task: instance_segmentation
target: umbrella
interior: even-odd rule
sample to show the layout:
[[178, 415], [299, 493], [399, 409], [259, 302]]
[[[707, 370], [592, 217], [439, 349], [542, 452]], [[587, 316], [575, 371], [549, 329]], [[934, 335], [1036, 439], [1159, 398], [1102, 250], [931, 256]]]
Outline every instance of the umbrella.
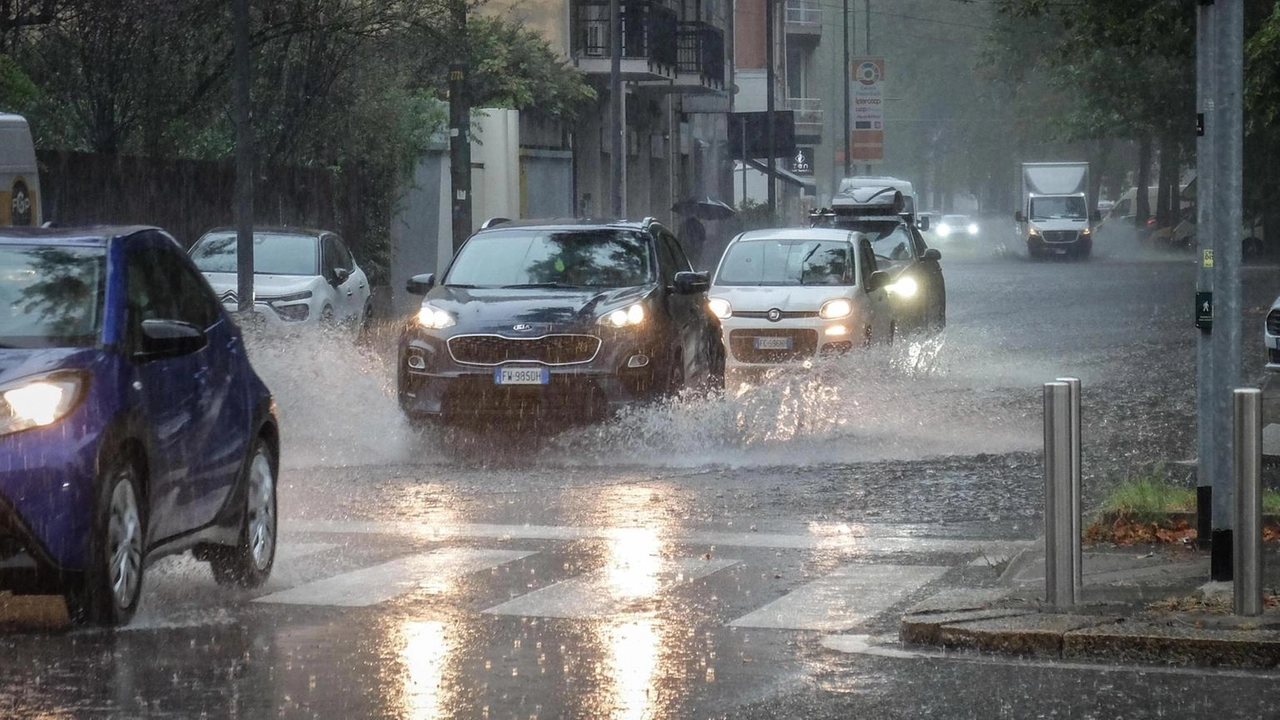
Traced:
[[672, 211], [684, 215], [689, 215], [708, 221], [728, 219], [737, 213], [731, 206], [707, 196], [702, 198], [692, 198], [680, 201], [671, 207]]

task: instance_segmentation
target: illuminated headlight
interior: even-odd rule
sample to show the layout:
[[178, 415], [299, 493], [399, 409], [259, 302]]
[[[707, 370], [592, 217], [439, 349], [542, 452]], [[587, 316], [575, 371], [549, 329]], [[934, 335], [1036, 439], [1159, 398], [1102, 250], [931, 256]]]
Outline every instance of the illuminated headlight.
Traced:
[[732, 318], [732, 308], [730, 303], [726, 300], [722, 298], [710, 298], [708, 301], [708, 307], [711, 312], [722, 320]]
[[910, 298], [916, 295], [918, 288], [917, 282], [910, 276], [904, 275], [895, 282], [887, 286], [888, 292], [904, 298]]
[[1028, 230], [1030, 236], [1036, 237], [1040, 237], [1040, 229], [1033, 227]]
[[645, 318], [645, 314], [643, 306], [639, 304], [634, 304], [624, 309], [619, 309], [608, 313], [601, 317], [600, 322], [605, 325], [616, 328], [620, 328], [642, 324]]
[[853, 312], [853, 305], [848, 299], [838, 298], [826, 302], [821, 308], [819, 314], [822, 319], [837, 319], [847, 317]]
[[967, 228], [968, 234], [975, 235], [979, 233], [979, 228], [977, 224], [970, 223]]
[[423, 304], [417, 316], [418, 323], [423, 327], [429, 329], [444, 329], [452, 326], [456, 324], [456, 318], [452, 314], [428, 304]]
[[952, 232], [952, 228], [946, 223], [943, 223], [938, 225], [937, 231], [938, 235], [944, 237], [948, 236]]
[[0, 388], [0, 435], [6, 435], [32, 428], [51, 425], [67, 415], [79, 401], [85, 383], [81, 375], [70, 373], [53, 375], [29, 379]]
[[1085, 227], [1081, 232], [1082, 235], [1086, 236], [1090, 236], [1092, 232], [1091, 228], [1090, 228]]

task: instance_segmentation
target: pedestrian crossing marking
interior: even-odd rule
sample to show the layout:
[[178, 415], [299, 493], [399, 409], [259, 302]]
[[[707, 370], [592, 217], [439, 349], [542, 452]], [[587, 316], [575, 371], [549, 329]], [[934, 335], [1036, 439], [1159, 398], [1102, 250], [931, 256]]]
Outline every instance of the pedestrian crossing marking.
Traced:
[[386, 563], [341, 574], [257, 598], [254, 602], [267, 603], [354, 607], [372, 606], [419, 588], [433, 589], [441, 592], [447, 589], [450, 581], [472, 573], [490, 569], [533, 555], [534, 551], [495, 550], [465, 547], [450, 547], [400, 558]]
[[622, 569], [632, 576], [621, 582], [610, 569], [599, 570], [547, 586], [485, 610], [483, 614], [559, 618], [589, 618], [616, 615], [637, 604], [656, 597], [679, 585], [691, 582], [737, 564], [739, 560], [729, 559], [681, 558], [664, 562], [652, 573], [641, 572], [634, 568]]
[[941, 577], [949, 567], [851, 564], [839, 568], [828, 575], [799, 587], [788, 594], [730, 623], [731, 627], [822, 631], [827, 632], [848, 630], [872, 619], [904, 599], [917, 589]]

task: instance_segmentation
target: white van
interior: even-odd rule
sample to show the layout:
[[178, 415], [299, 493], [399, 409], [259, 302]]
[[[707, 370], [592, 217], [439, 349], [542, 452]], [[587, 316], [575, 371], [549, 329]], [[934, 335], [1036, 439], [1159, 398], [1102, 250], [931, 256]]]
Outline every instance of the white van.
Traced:
[[0, 113], [0, 225], [29, 226], [39, 226], [42, 222], [41, 193], [33, 140], [26, 119], [18, 115]]

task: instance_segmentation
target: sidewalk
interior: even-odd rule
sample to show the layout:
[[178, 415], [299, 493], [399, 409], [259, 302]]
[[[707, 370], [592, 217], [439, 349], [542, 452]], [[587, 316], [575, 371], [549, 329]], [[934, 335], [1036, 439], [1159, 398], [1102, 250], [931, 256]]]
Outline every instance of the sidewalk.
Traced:
[[[1014, 558], [1002, 574], [999, 589], [947, 591], [910, 608], [901, 620], [899, 637], [905, 644], [1080, 660], [1255, 667], [1280, 666], [1280, 607], [1267, 607], [1261, 617], [1247, 618], [1232, 615], [1232, 584], [1209, 582], [1209, 554], [1181, 547], [1152, 546], [1087, 548], [1083, 555], [1084, 591], [1076, 608], [1064, 613], [1042, 606], [1045, 591], [1043, 544]], [[1274, 546], [1264, 548], [1264, 596], [1280, 588], [1280, 554]]]

